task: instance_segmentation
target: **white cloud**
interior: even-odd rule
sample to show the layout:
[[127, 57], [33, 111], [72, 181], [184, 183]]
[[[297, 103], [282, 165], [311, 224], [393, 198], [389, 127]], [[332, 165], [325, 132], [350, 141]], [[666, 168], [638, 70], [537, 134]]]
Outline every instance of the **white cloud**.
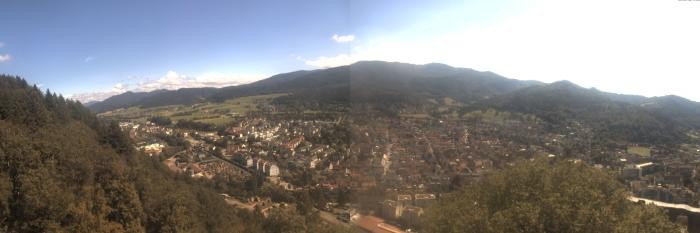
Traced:
[[164, 76], [154, 81], [141, 81], [134, 88], [138, 91], [151, 91], [161, 89], [175, 90], [182, 88], [213, 87], [222, 87], [242, 84], [261, 79], [263, 77], [259, 75], [231, 75], [219, 73], [207, 73], [197, 76], [187, 76], [174, 71], [168, 71]]
[[85, 58], [84, 61], [85, 62], [90, 62], [96, 59], [95, 57], [89, 56]]
[[6, 62], [11, 60], [12, 58], [12, 56], [8, 54], [0, 54], [0, 62]]
[[123, 93], [124, 92], [103, 91], [98, 91], [94, 92], [90, 92], [82, 93], [75, 94], [68, 96], [68, 98], [81, 101], [81, 103], [86, 103], [94, 101], [101, 101], [110, 97], [116, 95]]
[[110, 89], [102, 91], [97, 91], [74, 94], [67, 97], [69, 98], [81, 101], [83, 103], [87, 103], [93, 101], [101, 101], [112, 96], [120, 94], [130, 90], [129, 87], [131, 85], [121, 83], [117, 83]]
[[340, 35], [334, 34], [332, 37], [333, 40], [338, 43], [344, 43], [353, 41], [355, 38], [355, 36], [351, 34], [347, 35]]
[[70, 98], [76, 99], [82, 102], [97, 101], [103, 100], [111, 96], [120, 94], [128, 91], [141, 92], [146, 92], [163, 89], [170, 90], [175, 90], [183, 88], [216, 87], [221, 87], [239, 85], [262, 79], [265, 76], [248, 74], [235, 75], [219, 73], [206, 73], [196, 76], [190, 76], [181, 74], [171, 70], [164, 75], [154, 80], [143, 79], [139, 80], [129, 79], [134, 83], [117, 83], [109, 89], [101, 91], [74, 94]]
[[122, 93], [127, 91], [129, 86], [127, 83], [127, 85], [120, 83], [116, 83], [112, 88], [112, 90], [113, 92]]

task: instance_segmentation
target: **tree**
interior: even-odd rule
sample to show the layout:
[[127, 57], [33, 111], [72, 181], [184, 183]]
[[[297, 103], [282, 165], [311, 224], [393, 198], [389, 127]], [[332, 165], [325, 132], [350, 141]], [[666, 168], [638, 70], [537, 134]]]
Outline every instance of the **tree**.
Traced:
[[149, 121], [157, 125], [166, 126], [172, 124], [172, 122], [170, 118], [163, 116], [156, 116], [152, 117], [149, 117], [148, 120]]
[[[0, 75], [0, 232], [174, 232], [248, 232], [249, 226], [240, 220], [241, 213], [226, 204], [219, 194], [204, 183], [184, 175], [173, 174], [156, 158], [151, 158], [135, 151], [132, 143], [115, 122], [107, 125], [79, 103], [49, 92], [43, 94], [37, 87], [29, 86], [22, 78]], [[253, 215], [254, 220], [261, 217]]]
[[305, 191], [300, 192], [298, 197], [297, 198], [297, 203], [296, 208], [297, 206], [297, 212], [298, 212], [303, 215], [308, 215], [306, 214], [312, 213], [311, 212], [313, 208], [313, 202], [310, 195], [308, 191], [304, 190]]
[[608, 232], [679, 232], [679, 226], [671, 222], [661, 209], [632, 203], [626, 199], [628, 193], [610, 176], [600, 170], [594, 169], [584, 164], [577, 164], [565, 161], [555, 162], [537, 160], [533, 162], [521, 162], [504, 170], [491, 174], [483, 180], [445, 198], [427, 211], [424, 226], [427, 232]]
[[351, 189], [347, 188], [343, 188], [338, 191], [337, 203], [341, 206], [342, 206], [353, 201], [354, 199], [354, 194]]
[[307, 228], [306, 223], [304, 217], [298, 214], [292, 209], [275, 209], [270, 212], [269, 216], [265, 220], [263, 226], [263, 231], [271, 233], [300, 233], [307, 232]]

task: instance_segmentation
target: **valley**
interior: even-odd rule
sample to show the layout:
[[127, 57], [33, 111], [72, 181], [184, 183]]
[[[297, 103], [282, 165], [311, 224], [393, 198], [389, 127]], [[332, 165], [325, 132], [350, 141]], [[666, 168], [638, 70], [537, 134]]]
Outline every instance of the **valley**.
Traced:
[[[430, 97], [427, 93], [398, 95], [391, 99], [374, 100], [326, 101], [323, 95], [312, 95], [299, 91], [286, 93], [244, 96], [222, 101], [207, 101], [190, 105], [172, 105], [149, 107], [132, 106], [99, 113], [101, 118], [119, 121], [121, 127], [136, 143], [136, 148], [165, 162], [174, 172], [215, 183], [218, 191], [244, 209], [259, 208], [264, 215], [289, 208], [306, 213], [318, 212], [331, 224], [339, 224], [328, 216], [345, 219], [351, 229], [361, 229], [362, 219], [370, 217], [402, 229], [419, 229], [427, 211], [442, 198], [478, 182], [494, 172], [516, 166], [524, 161], [566, 161], [585, 164], [616, 177], [632, 196], [666, 202], [698, 206], [700, 181], [694, 174], [700, 161], [700, 144], [696, 138], [682, 136], [698, 134], [692, 124], [665, 117], [628, 103], [610, 100], [610, 94], [581, 88], [573, 84], [559, 82], [518, 88], [504, 94], [485, 97]], [[371, 95], [387, 96], [389, 91], [376, 84]]]
[[30, 1], [0, 1], [0, 209], [0, 233], [560, 233], [700, 233], [700, 99], [697, 58], [700, 53], [700, 0], [654, 1], [451, 1], [349, 0], [269, 1], [211, 0], [96, 1], [82, 0]]

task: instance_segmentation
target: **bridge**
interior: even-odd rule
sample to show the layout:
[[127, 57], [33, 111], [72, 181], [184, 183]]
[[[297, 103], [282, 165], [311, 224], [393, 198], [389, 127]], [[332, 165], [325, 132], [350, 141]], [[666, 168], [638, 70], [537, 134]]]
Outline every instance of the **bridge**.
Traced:
[[667, 209], [672, 220], [674, 220], [680, 215], [684, 215], [688, 217], [687, 229], [689, 233], [700, 233], [700, 208], [692, 207], [688, 205], [684, 204], [677, 204], [658, 201], [639, 197], [629, 196], [627, 200], [637, 203], [651, 204]]

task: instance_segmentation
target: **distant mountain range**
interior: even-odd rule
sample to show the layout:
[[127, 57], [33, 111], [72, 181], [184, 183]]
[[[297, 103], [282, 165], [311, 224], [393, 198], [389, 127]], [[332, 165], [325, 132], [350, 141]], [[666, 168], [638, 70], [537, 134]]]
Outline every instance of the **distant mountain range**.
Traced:
[[680, 129], [689, 128], [700, 129], [700, 104], [677, 96], [648, 97], [609, 93], [583, 88], [565, 80], [549, 84], [536, 81], [524, 81], [506, 78], [491, 72], [482, 72], [464, 68], [456, 68], [442, 64], [417, 65], [376, 61], [363, 61], [351, 65], [332, 68], [279, 74], [250, 84], [220, 88], [192, 88], [170, 91], [164, 90], [142, 93], [129, 92], [114, 96], [89, 106], [94, 112], [104, 112], [120, 108], [137, 106], [148, 107], [205, 102], [215, 102], [238, 97], [274, 93], [290, 93], [275, 100], [280, 105], [289, 104], [300, 105], [305, 108], [327, 104], [347, 104], [385, 111], [400, 112], [406, 109], [414, 111], [429, 111], [437, 105], [442, 105], [444, 99], [454, 100], [463, 111], [493, 108], [499, 110], [533, 114], [555, 125], [578, 121], [595, 125], [613, 133], [622, 132], [626, 135], [638, 135], [623, 138], [634, 141], [674, 140], [683, 136]]
[[470, 69], [456, 68], [441, 64], [416, 65], [375, 61], [364, 61], [347, 66], [309, 71], [299, 71], [280, 74], [249, 84], [219, 88], [189, 88], [169, 91], [161, 90], [150, 92], [128, 92], [108, 98], [103, 101], [91, 104], [89, 108], [98, 113], [132, 106], [150, 107], [177, 104], [190, 104], [207, 101], [221, 101], [237, 97], [274, 93], [291, 93], [293, 98], [305, 98], [310, 101], [331, 102], [367, 102], [392, 100], [408, 103], [420, 102], [432, 98], [448, 97], [464, 102], [471, 102], [486, 97], [505, 93], [533, 85], [544, 85], [536, 81], [522, 81], [506, 78], [490, 72], [481, 72]]

